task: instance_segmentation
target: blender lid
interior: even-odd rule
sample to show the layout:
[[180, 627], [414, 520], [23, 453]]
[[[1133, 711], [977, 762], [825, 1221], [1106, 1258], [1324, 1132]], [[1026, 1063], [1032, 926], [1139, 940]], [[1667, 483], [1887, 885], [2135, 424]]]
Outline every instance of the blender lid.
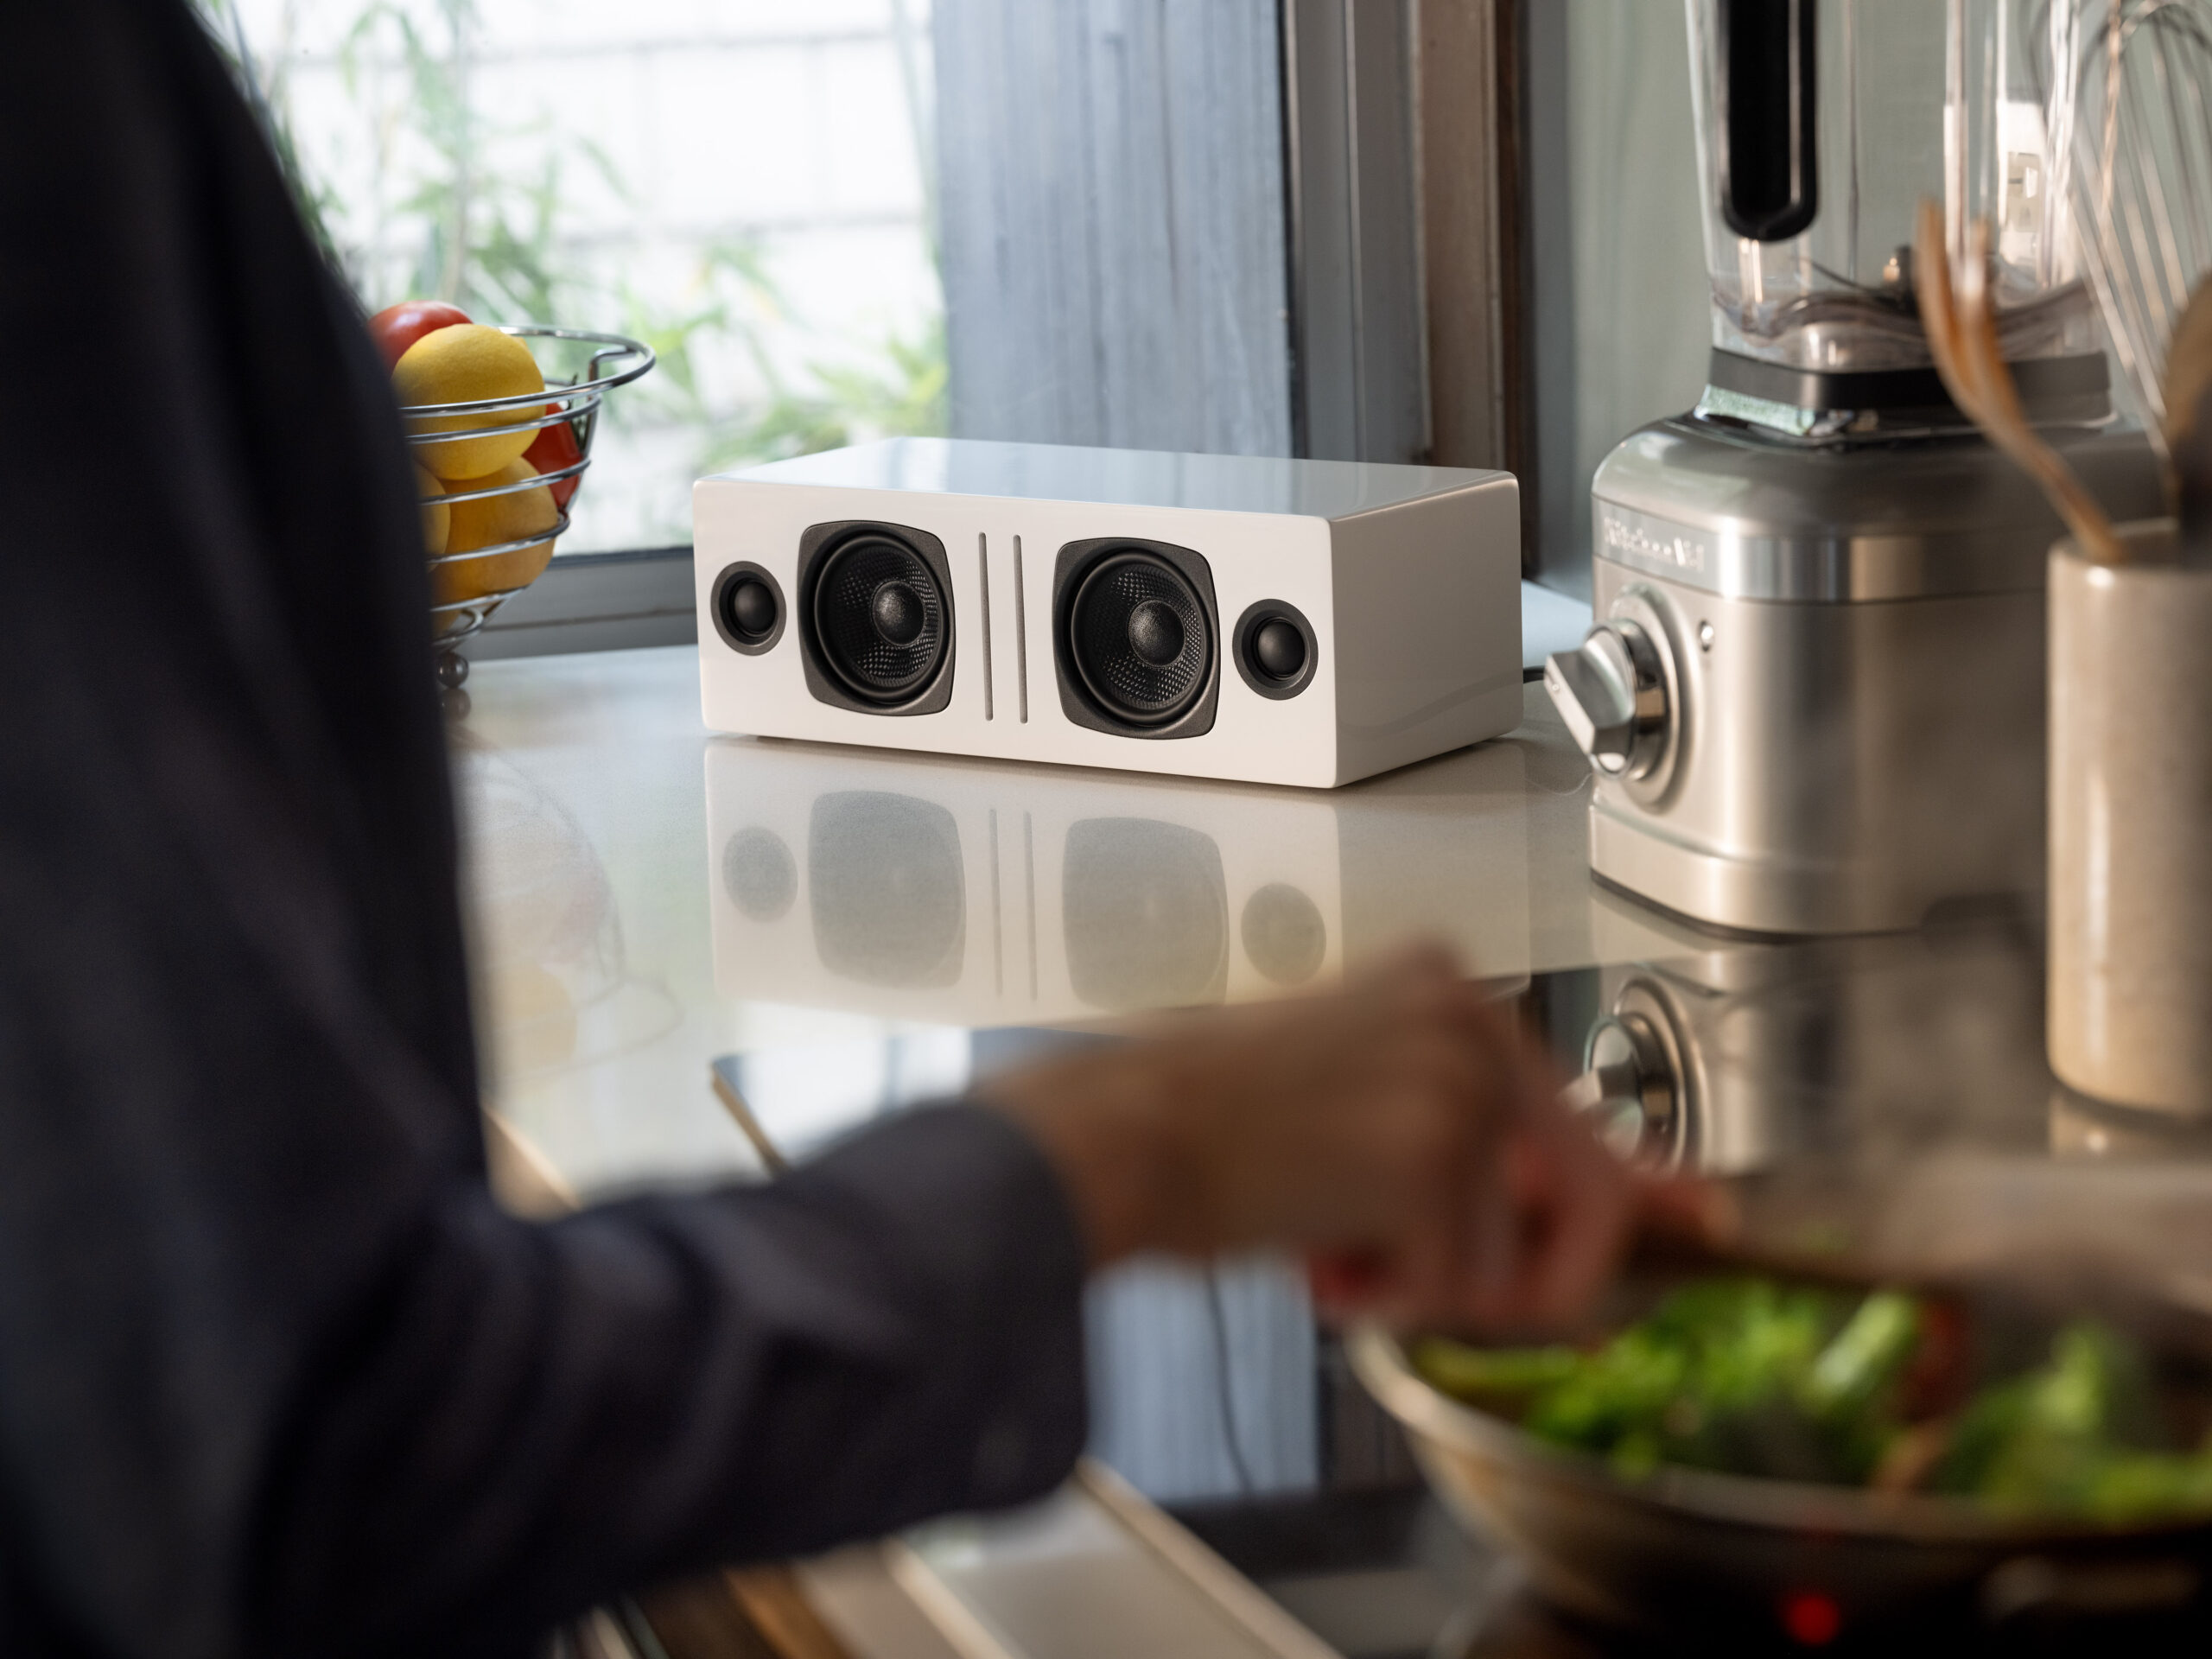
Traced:
[[1717, 16], [1719, 59], [1719, 185], [1724, 218], [1738, 234], [1764, 244], [1787, 240], [1806, 231], [1818, 213], [1816, 0], [1719, 0]]

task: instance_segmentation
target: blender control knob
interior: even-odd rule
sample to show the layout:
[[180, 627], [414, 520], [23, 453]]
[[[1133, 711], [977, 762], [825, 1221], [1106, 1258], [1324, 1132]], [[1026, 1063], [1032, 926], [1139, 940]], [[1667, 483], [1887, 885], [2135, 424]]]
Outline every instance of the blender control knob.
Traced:
[[1613, 620], [1593, 628], [1578, 651], [1551, 655], [1545, 668], [1545, 687], [1573, 737], [1599, 770], [1613, 776], [1640, 779], [1656, 769], [1665, 751], [1668, 721], [1668, 694], [1656, 647], [1645, 630], [1631, 620]]
[[1640, 1014], [1630, 1012], [1606, 1015], [1592, 1030], [1586, 1049], [1585, 1071], [1562, 1090], [1560, 1099], [1571, 1109], [1591, 1117], [1598, 1135], [1624, 1157], [1670, 1144], [1679, 1105], [1679, 1090], [1666, 1049], [1649, 1020]]

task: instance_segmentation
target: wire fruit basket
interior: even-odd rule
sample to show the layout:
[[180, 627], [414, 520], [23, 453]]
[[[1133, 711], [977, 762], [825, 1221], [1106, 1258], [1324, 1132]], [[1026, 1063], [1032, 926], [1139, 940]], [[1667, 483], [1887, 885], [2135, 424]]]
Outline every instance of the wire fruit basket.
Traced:
[[[471, 439], [543, 431], [566, 423], [574, 435], [577, 454], [573, 462], [522, 479], [423, 498], [424, 507], [478, 501], [552, 486], [580, 478], [588, 468], [606, 394], [646, 374], [658, 360], [651, 346], [625, 336], [538, 325], [503, 326], [499, 332], [518, 339], [562, 341], [593, 347], [584, 370], [567, 379], [548, 374], [543, 391], [482, 400], [405, 406], [401, 410], [411, 445], [419, 448], [452, 442], [463, 433]], [[570, 527], [569, 504], [555, 493], [556, 519], [551, 527], [517, 539], [429, 556], [435, 588], [431, 609], [439, 683], [448, 694], [459, 691], [468, 673], [461, 644], [480, 632], [499, 606], [534, 580], [543, 565], [512, 585], [480, 588], [464, 581], [439, 583], [442, 570], [461, 575], [462, 568], [548, 547]], [[454, 417], [514, 415], [502, 423], [461, 427]], [[442, 597], [450, 586], [468, 588], [462, 597]]]

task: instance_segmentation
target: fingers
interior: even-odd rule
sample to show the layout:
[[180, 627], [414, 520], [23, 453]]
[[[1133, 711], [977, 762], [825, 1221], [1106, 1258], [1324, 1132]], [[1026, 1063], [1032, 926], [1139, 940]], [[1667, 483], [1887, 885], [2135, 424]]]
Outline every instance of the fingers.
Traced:
[[1530, 1151], [1537, 1168], [1529, 1225], [1534, 1236], [1515, 1316], [1521, 1321], [1541, 1325], [1564, 1325], [1578, 1319], [1609, 1281], [1624, 1251], [1635, 1214], [1634, 1184], [1629, 1172], [1578, 1122], [1560, 1114], [1553, 1132]]
[[1437, 941], [1417, 941], [1383, 954], [1353, 976], [1353, 984], [1387, 984], [1394, 982], [1442, 979], [1456, 982], [1460, 979], [1459, 963], [1452, 950]]
[[1650, 1224], [1708, 1231], [1724, 1222], [1726, 1207], [1709, 1188], [1690, 1179], [1639, 1176], [1605, 1148], [1581, 1122], [1532, 1089], [1506, 1134], [1460, 1166], [1457, 1186], [1414, 1224], [1395, 1250], [1363, 1258], [1359, 1274], [1325, 1275], [1323, 1306], [1332, 1313], [1362, 1312], [1403, 1327], [1423, 1325], [1519, 1332], [1572, 1328], [1581, 1320], [1614, 1275], [1639, 1228]]
[[1740, 1236], [1744, 1221], [1734, 1193], [1690, 1175], [1643, 1176], [1638, 1182], [1636, 1195], [1639, 1230], [1649, 1234], [1681, 1238], [1691, 1243], [1711, 1246], [1724, 1245]]
[[[1604, 1284], [1645, 1205], [1637, 1182], [1555, 1103], [1556, 1070], [1445, 950], [1415, 946], [1374, 966], [1338, 993], [1195, 1016], [1160, 1038], [1074, 1055], [1050, 1067], [993, 1082], [982, 1094], [1030, 1126], [1065, 1179], [1101, 1264], [1143, 1249], [1203, 1255], [1258, 1245], [1313, 1252], [1311, 1281], [1319, 1306], [1381, 1312], [1406, 1323], [1556, 1323], [1573, 1319]], [[1650, 1214], [1694, 1217], [1695, 1200], [1655, 1187]]]
[[[1458, 1138], [1440, 1137], [1402, 1178], [1395, 1224], [1380, 1240], [1319, 1264], [1313, 1277], [1319, 1305], [1331, 1312], [1363, 1312], [1402, 1325], [1443, 1324], [1479, 1329], [1568, 1328], [1581, 1319], [1612, 1277], [1640, 1228], [1666, 1226], [1711, 1237], [1727, 1220], [1713, 1190], [1691, 1179], [1659, 1179], [1634, 1173], [1557, 1102], [1561, 1077], [1550, 1058], [1441, 951], [1412, 950], [1380, 967], [1361, 984], [1367, 994], [1395, 1002], [1402, 1015], [1421, 1031], [1421, 1063], [1409, 1072], [1408, 1096], [1448, 1095], [1458, 1122]], [[1449, 1065], [1433, 1044], [1461, 1058]]]

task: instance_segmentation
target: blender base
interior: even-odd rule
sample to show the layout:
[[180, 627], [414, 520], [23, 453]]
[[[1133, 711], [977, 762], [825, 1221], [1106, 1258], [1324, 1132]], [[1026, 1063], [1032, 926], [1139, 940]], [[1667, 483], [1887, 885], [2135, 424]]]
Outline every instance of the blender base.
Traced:
[[[1688, 417], [1648, 426], [1614, 450], [1593, 480], [1593, 634], [1580, 666], [1555, 657], [1546, 682], [1583, 745], [1608, 761], [1593, 789], [1589, 831], [1592, 871], [1610, 884], [1697, 923], [1769, 936], [1847, 934], [1914, 929], [1936, 907], [2040, 891], [2044, 874], [2045, 642], [2044, 551], [2063, 528], [2031, 485], [1991, 446], [1967, 433], [1910, 442], [1811, 446]], [[2117, 517], [2158, 499], [2157, 467], [2139, 435], [2053, 429], [2049, 435]], [[1580, 701], [1607, 673], [1637, 677], [1634, 703]]]

